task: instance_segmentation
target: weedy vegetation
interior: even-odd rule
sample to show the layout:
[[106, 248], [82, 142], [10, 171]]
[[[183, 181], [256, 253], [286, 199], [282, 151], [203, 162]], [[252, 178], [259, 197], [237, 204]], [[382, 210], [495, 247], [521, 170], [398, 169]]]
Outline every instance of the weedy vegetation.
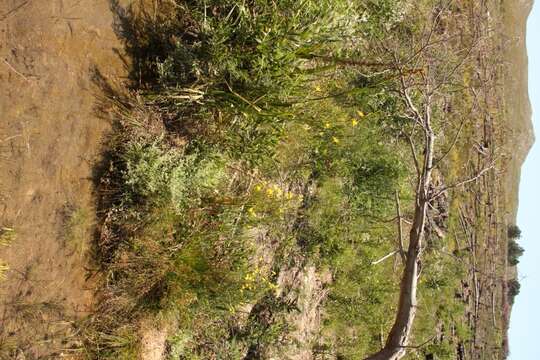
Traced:
[[[442, 28], [433, 28], [426, 36], [426, 23], [441, 26], [445, 11], [458, 5], [453, 2], [385, 0], [379, 1], [264, 1], [214, 0], [141, 2], [126, 9], [114, 4], [132, 66], [130, 90], [112, 89], [103, 79], [101, 83], [112, 94], [109, 106], [117, 115], [100, 179], [100, 235], [94, 251], [103, 276], [97, 310], [82, 326], [84, 350], [90, 359], [132, 359], [145, 352], [144, 325], [150, 323], [165, 333], [162, 356], [172, 359], [270, 359], [305, 354], [317, 359], [362, 359], [382, 348], [393, 321], [405, 257], [401, 233], [409, 231], [417, 197], [415, 165], [424, 138], [410, 106], [429, 96], [414, 87], [432, 74], [445, 94], [467, 94], [457, 70], [468, 57], [464, 49], [456, 53], [452, 37], [441, 36]], [[460, 323], [466, 306], [456, 293], [464, 271], [457, 235], [437, 236], [446, 229], [447, 215], [441, 215], [448, 200], [431, 203], [429, 230], [423, 250], [417, 323], [411, 337], [416, 344], [405, 355], [411, 359], [427, 358], [454, 359], [458, 344], [471, 338], [470, 329]], [[462, 130], [455, 114], [445, 114], [444, 98], [431, 103], [433, 124], [445, 148], [437, 151], [442, 167], [433, 176], [437, 191], [444, 188], [445, 172], [461, 176], [446, 156], [452, 152]], [[84, 221], [83, 213], [73, 212], [69, 228]], [[313, 304], [313, 319], [300, 316]], [[308, 269], [316, 269], [311, 283], [307, 283]], [[453, 230], [459, 222], [451, 216], [448, 228]], [[439, 63], [428, 69], [434, 57]], [[430, 43], [435, 32], [439, 42]]]
[[[0, 247], [7, 246], [12, 243], [15, 239], [16, 235], [16, 233], [14, 229], [9, 227], [1, 227], [0, 230]], [[9, 270], [9, 265], [4, 262], [0, 260], [0, 280], [1, 280], [5, 277], [5, 273]]]
[[78, 255], [80, 259], [84, 259], [88, 254], [90, 247], [89, 241], [93, 236], [92, 232], [95, 226], [91, 209], [77, 207], [71, 204], [67, 204], [63, 210], [64, 219], [62, 233], [62, 237], [68, 249]]

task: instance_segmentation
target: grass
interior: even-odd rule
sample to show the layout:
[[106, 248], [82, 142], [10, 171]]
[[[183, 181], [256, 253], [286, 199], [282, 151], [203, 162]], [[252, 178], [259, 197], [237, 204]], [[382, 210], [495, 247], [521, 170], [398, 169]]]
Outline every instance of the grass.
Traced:
[[66, 206], [64, 210], [65, 216], [63, 227], [63, 232], [62, 236], [65, 241], [68, 248], [75, 253], [82, 259], [87, 256], [90, 249], [90, 242], [87, 240], [92, 238], [95, 224], [93, 219], [93, 215], [90, 209], [70, 206]]
[[0, 246], [6, 246], [13, 242], [15, 240], [16, 234], [15, 230], [13, 228], [7, 227], [2, 227], [0, 230]]
[[[16, 237], [16, 233], [14, 229], [9, 227], [3, 227], [1, 228], [0, 229], [0, 247], [4, 246], [8, 246], [10, 244], [14, 241]], [[4, 263], [5, 262], [0, 261], [0, 280], [4, 279], [5, 278], [5, 274], [9, 269], [9, 268], [8, 264]]]

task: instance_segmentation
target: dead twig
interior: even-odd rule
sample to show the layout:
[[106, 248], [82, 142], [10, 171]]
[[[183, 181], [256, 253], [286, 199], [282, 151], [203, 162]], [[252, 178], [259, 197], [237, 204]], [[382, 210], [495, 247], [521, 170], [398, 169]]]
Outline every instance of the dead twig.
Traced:
[[399, 195], [398, 191], [397, 190], [395, 194], [396, 208], [397, 215], [398, 233], [398, 243], [399, 253], [402, 260], [402, 262], [405, 266], [406, 260], [406, 256], [404, 251], [403, 240], [403, 234], [402, 219]]
[[31, 81], [23, 74], [14, 68], [6, 59], [2, 59], [5, 64], [15, 73], [21, 77], [25, 80], [30, 83]]
[[18, 5], [17, 6], [6, 13], [4, 15], [0, 16], [0, 21], [6, 20], [9, 17], [18, 11], [25, 6], [30, 3], [30, 0], [27, 0], [22, 3]]

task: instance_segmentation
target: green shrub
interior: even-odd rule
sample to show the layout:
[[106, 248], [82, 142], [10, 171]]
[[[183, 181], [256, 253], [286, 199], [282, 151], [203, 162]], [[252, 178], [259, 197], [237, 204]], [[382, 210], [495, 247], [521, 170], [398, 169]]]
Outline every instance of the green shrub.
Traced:
[[518, 244], [514, 238], [511, 238], [508, 242], [508, 261], [511, 266], [516, 266], [519, 262], [519, 258], [523, 255], [524, 251], [524, 249]]
[[518, 280], [516, 279], [512, 279], [507, 282], [508, 295], [510, 304], [514, 304], [516, 295], [519, 295], [521, 286]]
[[508, 228], [507, 232], [508, 238], [513, 239], [519, 239], [521, 236], [521, 229], [516, 225], [509, 225]]

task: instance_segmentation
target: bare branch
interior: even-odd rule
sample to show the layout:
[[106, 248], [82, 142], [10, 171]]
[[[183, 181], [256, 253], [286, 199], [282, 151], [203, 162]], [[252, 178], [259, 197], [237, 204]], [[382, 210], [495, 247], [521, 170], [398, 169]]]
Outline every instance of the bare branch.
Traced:
[[424, 342], [418, 345], [403, 346], [403, 348], [418, 349], [420, 349], [429, 343], [433, 341], [436, 337], [436, 335], [433, 335], [433, 336]]
[[402, 260], [403, 264], [406, 264], [406, 256], [404, 251], [403, 242], [403, 238], [402, 217], [400, 203], [399, 196], [399, 192], [397, 191], [395, 192], [396, 210], [397, 214], [398, 232], [398, 243], [399, 253]]
[[372, 262], [371, 265], [376, 265], [391, 257], [397, 253], [401, 252], [399, 250], [395, 250], [390, 253], [386, 255], [378, 260]]
[[454, 137], [452, 142], [450, 146], [441, 157], [434, 161], [434, 166], [436, 166], [446, 158], [452, 150], [456, 144], [460, 136], [465, 124], [465, 121], [462, 121], [458, 130]]
[[412, 139], [412, 136], [408, 134], [405, 132], [403, 132], [408, 142], [411, 152], [418, 180], [420, 177], [421, 173], [420, 166], [418, 158], [416, 151], [415, 145]]
[[444, 187], [430, 196], [430, 199], [434, 199], [440, 196], [444, 193], [451, 189], [458, 187], [477, 180], [482, 177], [485, 173], [494, 168], [494, 164], [492, 164], [487, 167], [483, 169], [479, 172], [473, 176], [457, 183]]

